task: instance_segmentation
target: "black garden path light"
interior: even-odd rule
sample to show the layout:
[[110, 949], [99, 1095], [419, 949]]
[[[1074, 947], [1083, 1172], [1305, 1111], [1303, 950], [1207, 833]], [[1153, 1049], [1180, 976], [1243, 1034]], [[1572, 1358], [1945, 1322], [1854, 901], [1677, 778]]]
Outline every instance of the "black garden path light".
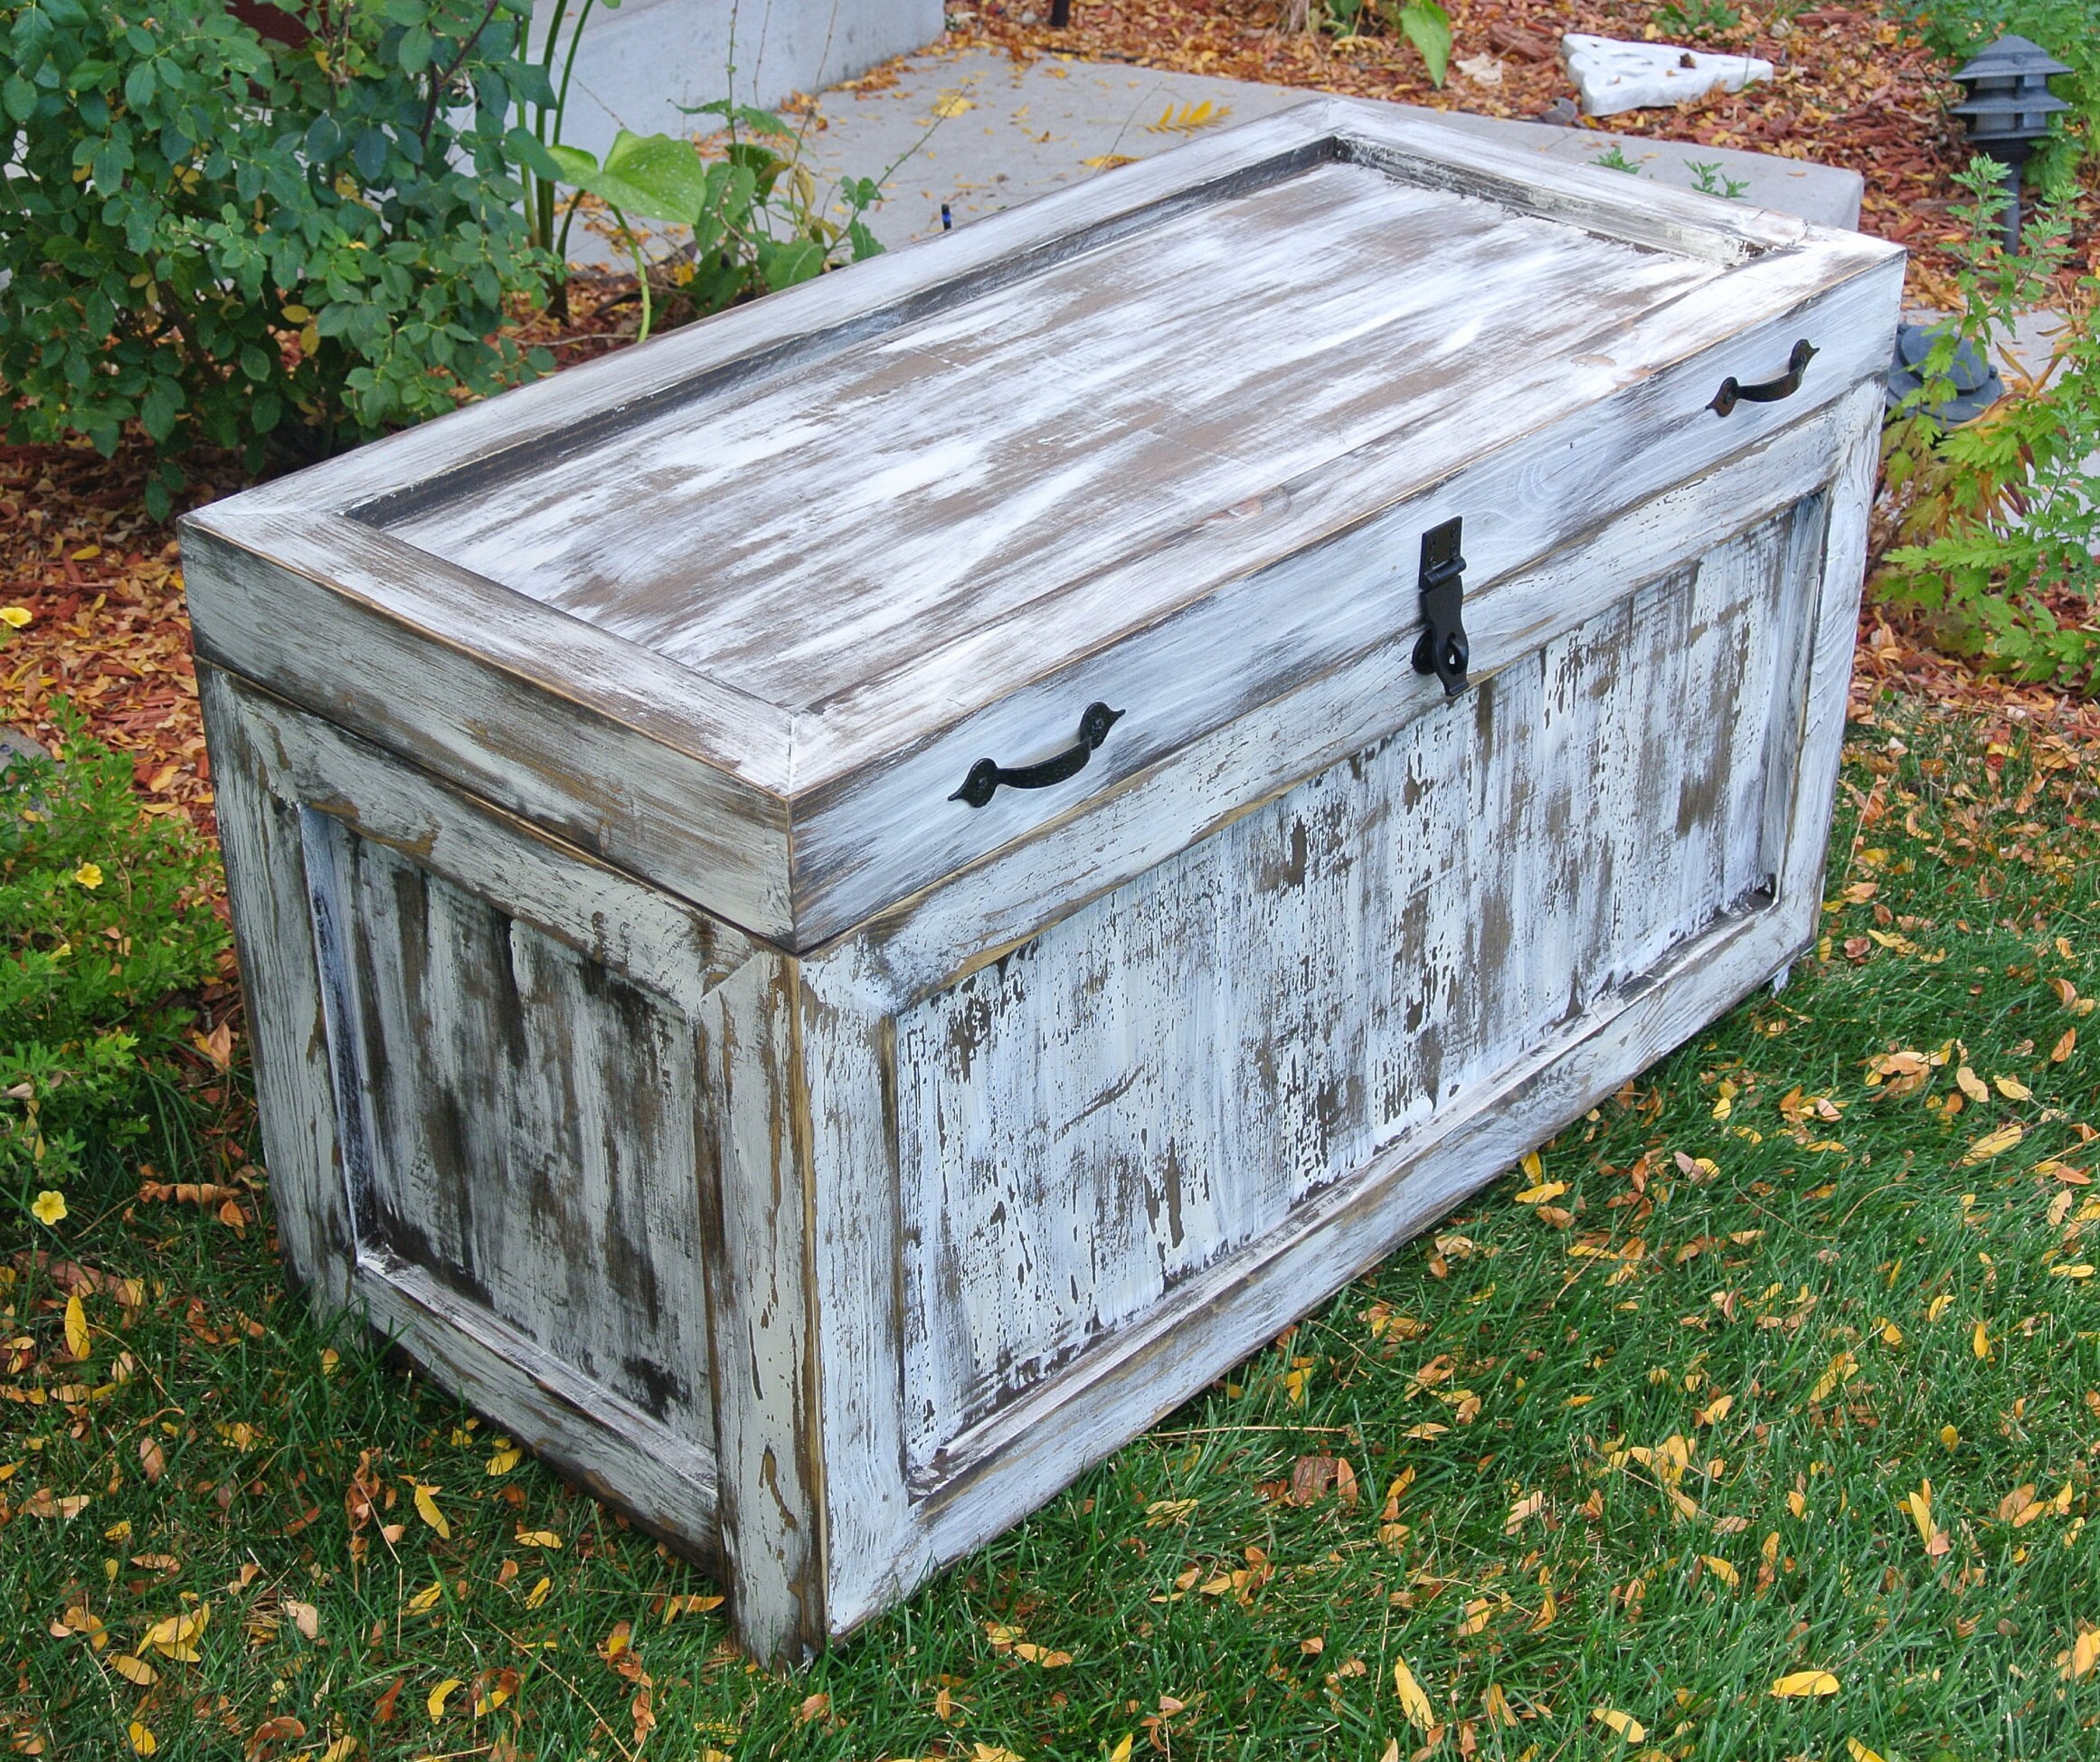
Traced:
[[2038, 145], [2048, 137], [2051, 115], [2069, 109], [2068, 103], [2049, 91], [2049, 77], [2071, 71], [2033, 43], [2019, 35], [2007, 35], [1990, 45], [1953, 76], [1964, 90], [1964, 100], [1953, 107], [1953, 113], [1963, 117], [1974, 147], [2009, 167], [2006, 182], [2009, 201], [2004, 222], [2003, 242], [2009, 253], [2018, 250], [2021, 227], [2020, 195], [2023, 167]]

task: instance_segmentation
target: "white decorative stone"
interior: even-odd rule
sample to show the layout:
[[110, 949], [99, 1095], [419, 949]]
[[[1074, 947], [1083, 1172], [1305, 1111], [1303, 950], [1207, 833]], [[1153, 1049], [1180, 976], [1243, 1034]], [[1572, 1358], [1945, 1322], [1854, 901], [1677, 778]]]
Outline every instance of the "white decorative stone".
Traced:
[[1668, 108], [1718, 90], [1739, 91], [1747, 84], [1771, 78], [1775, 71], [1772, 62], [1747, 55], [1720, 55], [1699, 52], [1679, 45], [1628, 42], [1571, 32], [1562, 37], [1563, 58], [1580, 90], [1584, 113], [1604, 117], [1637, 108]]

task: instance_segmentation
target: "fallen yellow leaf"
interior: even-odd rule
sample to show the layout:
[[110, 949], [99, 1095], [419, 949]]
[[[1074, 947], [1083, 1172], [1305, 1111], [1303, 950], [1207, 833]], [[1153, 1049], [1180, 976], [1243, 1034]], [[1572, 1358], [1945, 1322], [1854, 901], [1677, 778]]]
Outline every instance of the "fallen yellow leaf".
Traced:
[[1972, 1338], [1972, 1353], [1979, 1360], [1989, 1360], [1991, 1355], [1990, 1336], [1985, 1323], [1980, 1320], [1973, 1324]]
[[134, 1752], [140, 1756], [152, 1756], [157, 1751], [157, 1739], [151, 1729], [137, 1720], [132, 1720], [128, 1727], [128, 1737]]
[[522, 1458], [523, 1452], [506, 1438], [499, 1437], [494, 1440], [494, 1453], [487, 1464], [486, 1472], [491, 1477], [506, 1474], [515, 1468]]
[[1724, 1558], [1709, 1555], [1701, 1555], [1699, 1558], [1710, 1572], [1730, 1588], [1739, 1585], [1739, 1574], [1737, 1568]]
[[1993, 1085], [2001, 1095], [2010, 1100], [2032, 1100], [2032, 1092], [2024, 1083], [2008, 1076], [1999, 1075], [1992, 1078]]
[[1435, 1721], [1432, 1705], [1405, 1661], [1396, 1659], [1393, 1672], [1395, 1690], [1405, 1718], [1418, 1729], [1426, 1731]]
[[1130, 1762], [1134, 1742], [1134, 1734], [1126, 1734], [1110, 1753], [1108, 1762]]
[[1630, 1742], [1638, 1743], [1643, 1741], [1647, 1735], [1645, 1727], [1631, 1715], [1615, 1709], [1598, 1707], [1593, 1710], [1591, 1717], [1593, 1720], [1607, 1727]]
[[439, 1720], [444, 1714], [446, 1703], [452, 1693], [463, 1686], [461, 1679], [447, 1678], [435, 1686], [426, 1698], [426, 1710], [429, 1717], [433, 1722]]
[[2100, 1629], [2089, 1629], [2078, 1634], [2065, 1666], [2063, 1674], [2071, 1679], [2082, 1678], [2090, 1673], [2100, 1660]]
[[439, 1489], [432, 1485], [416, 1483], [414, 1486], [414, 1504], [419, 1516], [443, 1539], [450, 1539], [449, 1526], [438, 1507], [432, 1496]]
[[85, 1360], [90, 1354], [90, 1340], [82, 1302], [76, 1291], [68, 1297], [64, 1309], [63, 1330], [68, 1350], [75, 1360]]
[[158, 1680], [158, 1673], [145, 1661], [131, 1655], [119, 1653], [113, 1656], [110, 1661], [113, 1669], [126, 1680], [139, 1687], [149, 1687]]
[[197, 1662], [198, 1655], [194, 1644], [209, 1624], [210, 1606], [200, 1604], [194, 1609], [151, 1624], [143, 1636], [142, 1644], [150, 1645], [170, 1658], [182, 1662]]
[[1980, 1104], [1988, 1103], [1991, 1092], [1977, 1073], [1965, 1063], [1958, 1067], [1956, 1076], [1957, 1085], [1971, 1101]]
[[1848, 1757], [1850, 1762], [1885, 1762], [1885, 1758], [1859, 1740], [1849, 1737], [1846, 1740]]
[[1984, 1135], [1971, 1145], [1962, 1159], [1963, 1164], [1971, 1164], [1995, 1157], [2018, 1145], [2024, 1136], [2024, 1127], [2017, 1122], [2009, 1123]]
[[1840, 1687], [1838, 1678], [1827, 1672], [1811, 1669], [1789, 1673], [1779, 1678], [1772, 1684], [1771, 1692], [1775, 1698], [1815, 1698], [1827, 1697], [1838, 1693]]
[[528, 1530], [521, 1528], [515, 1533], [517, 1545], [545, 1549], [559, 1549], [563, 1545], [562, 1538], [556, 1533], [549, 1530]]
[[1722, 1394], [1696, 1414], [1698, 1423], [1710, 1426], [1719, 1423], [1732, 1410], [1733, 1396], [1728, 1394]]
[[1013, 1644], [1011, 1648], [1012, 1654], [1026, 1661], [1035, 1663], [1046, 1671], [1070, 1665], [1074, 1661], [1074, 1655], [1068, 1652], [1048, 1649], [1032, 1643], [1021, 1642]]
[[320, 1756], [319, 1762], [348, 1762], [357, 1749], [359, 1741], [355, 1735], [344, 1734], [335, 1738]]
[[1840, 1350], [1834, 1358], [1815, 1386], [1810, 1397], [1811, 1402], [1821, 1402], [1855, 1374], [1857, 1369], [1856, 1361], [1849, 1351]]

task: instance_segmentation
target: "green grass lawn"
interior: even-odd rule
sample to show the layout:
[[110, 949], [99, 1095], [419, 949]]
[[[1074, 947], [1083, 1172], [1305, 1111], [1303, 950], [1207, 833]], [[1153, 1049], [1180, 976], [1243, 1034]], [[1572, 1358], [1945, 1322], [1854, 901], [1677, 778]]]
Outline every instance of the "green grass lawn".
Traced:
[[[198, 1205], [136, 1199], [137, 1170], [110, 1169], [101, 1216], [84, 1199], [41, 1244], [91, 1273], [12, 1255], [0, 1408], [0, 1574], [8, 1635], [0, 1737], [47, 1757], [701, 1758], [1447, 1757], [1930, 1762], [2100, 1757], [2100, 1527], [2091, 1530], [2100, 1431], [2100, 1123], [2097, 780], [2066, 753], [1892, 708], [1852, 734], [1822, 944], [1781, 995], [1756, 998], [1017, 1529], [801, 1672], [769, 1675], [734, 1653], [707, 1580], [514, 1451], [453, 1403], [351, 1341], [332, 1353], [282, 1291], [261, 1226], [238, 1234]], [[172, 1180], [227, 1178], [166, 1143], [156, 1172]]]

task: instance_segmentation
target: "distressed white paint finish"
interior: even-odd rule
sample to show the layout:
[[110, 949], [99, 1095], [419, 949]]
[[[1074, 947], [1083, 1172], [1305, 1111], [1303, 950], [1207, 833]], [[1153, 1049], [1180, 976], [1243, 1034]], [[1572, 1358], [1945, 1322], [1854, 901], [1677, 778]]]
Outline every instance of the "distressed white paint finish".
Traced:
[[997, 627], [1055, 660], [1075, 634], [1048, 602], [1070, 586], [1383, 438], [1465, 412], [1480, 452], [1587, 398], [1561, 365], [1724, 272], [1718, 265], [1598, 239], [1569, 226], [1406, 185], [1362, 165], [1326, 164], [1190, 213], [841, 353], [812, 369], [741, 382], [611, 434], [530, 476], [391, 526], [396, 536], [763, 700], [802, 712], [910, 667], [951, 639]]
[[734, 1578], [740, 1626], [755, 1648], [791, 1653], [821, 1638], [821, 1516], [813, 1501], [804, 1186], [791, 963], [725, 924], [544, 836], [207, 664], [200, 671], [222, 779], [222, 814], [270, 1120], [265, 1137], [288, 1255], [331, 1312], [358, 1312], [512, 1432]]
[[713, 1422], [695, 1203], [703, 1158], [696, 1088], [706, 1078], [705, 1039], [674, 1001], [426, 868], [318, 812], [308, 816], [308, 867], [343, 941], [345, 1019], [330, 1034], [356, 1062], [365, 1147], [359, 1239], [381, 1246], [665, 1425], [711, 1446]]
[[1566, 1022], [1774, 883], [1778, 857], [1765, 849], [1766, 764], [1794, 759], [1767, 736], [1788, 698], [1776, 650], [1795, 526], [1821, 527], [1820, 497], [1637, 592], [1468, 694], [1221, 831], [910, 1011], [897, 1028], [905, 1277], [905, 1372], [913, 1466], [923, 1470], [961, 1432], [1219, 1257], [1279, 1226], [1293, 1208], [1427, 1117], [1495, 1079]]
[[[512, 1433], [725, 1575], [740, 1636], [767, 1657], [794, 1657], [896, 1601], [1786, 962], [1813, 933], [1897, 263], [1887, 248], [1686, 196], [1632, 209], [1609, 176], [1538, 167], [1356, 106], [1320, 103], [813, 286], [213, 508], [189, 529], [191, 582], [283, 1242], [325, 1311], [363, 1312]], [[1409, 667], [1421, 531], [1462, 515], [1476, 687], [1452, 704]], [[1078, 778], [974, 811], [946, 800], [972, 759], [1042, 757], [1099, 696], [1129, 714]], [[801, 440], [741, 482], [680, 422], [705, 411]], [[1823, 349], [1793, 398], [1711, 413], [1718, 379], [1772, 376], [1802, 335]], [[799, 524], [828, 482], [885, 444], [842, 527]], [[1443, 347], [1433, 308], [1462, 281], [1483, 336]]]
[[[1605, 174], [1540, 168], [1376, 108], [1320, 102], [1138, 169], [1114, 197], [1090, 184], [949, 239], [769, 301], [770, 331], [741, 311], [667, 341], [653, 377], [630, 365], [573, 377], [563, 423], [537, 387], [506, 400], [507, 431], [475, 413], [248, 496], [200, 516], [191, 579], [203, 651], [787, 948], [808, 951], [965, 864], [1036, 833], [1090, 794], [1411, 624], [1415, 545], [1424, 527], [1462, 512], [1478, 587], [1533, 564], [1591, 524], [1783, 430], [1879, 367], [1898, 261], [1890, 247], [1693, 198], [1631, 205]], [[946, 800], [976, 757], [1021, 763], [1067, 744], [1084, 703], [1108, 694], [1130, 712], [1079, 791], [1000, 798], [979, 811]], [[1793, 401], [1706, 410], [1722, 377], [1767, 378], [1809, 332], [1823, 351]]]

